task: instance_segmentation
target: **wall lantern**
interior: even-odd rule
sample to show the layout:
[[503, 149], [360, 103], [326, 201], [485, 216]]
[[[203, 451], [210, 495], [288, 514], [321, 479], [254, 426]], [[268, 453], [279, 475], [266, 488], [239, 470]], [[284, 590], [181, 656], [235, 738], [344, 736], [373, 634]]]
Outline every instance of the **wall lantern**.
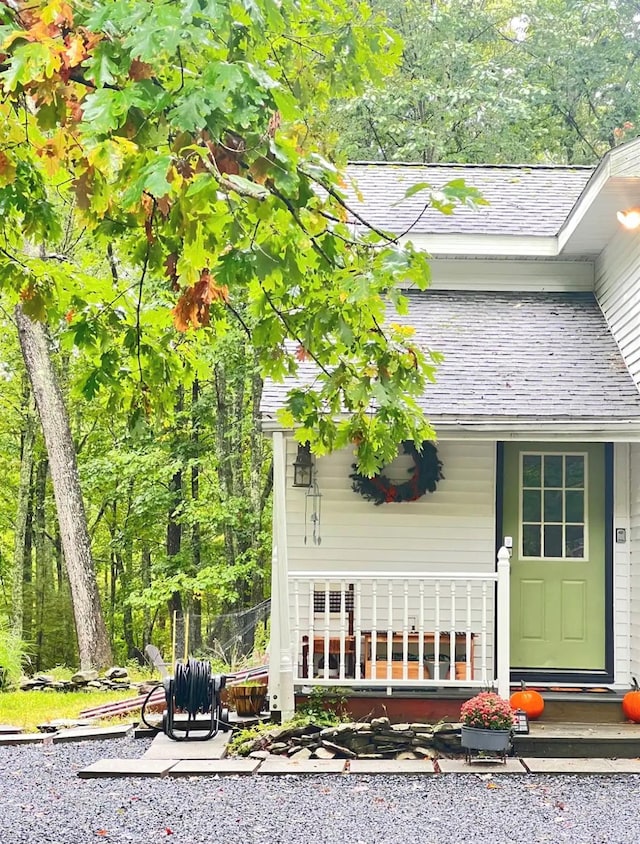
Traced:
[[311, 487], [313, 479], [313, 462], [309, 443], [299, 444], [296, 458], [293, 464], [294, 473], [293, 484], [294, 487], [307, 488]]
[[640, 207], [634, 207], [623, 211], [618, 211], [616, 216], [619, 222], [626, 228], [630, 230], [637, 229], [640, 225]]

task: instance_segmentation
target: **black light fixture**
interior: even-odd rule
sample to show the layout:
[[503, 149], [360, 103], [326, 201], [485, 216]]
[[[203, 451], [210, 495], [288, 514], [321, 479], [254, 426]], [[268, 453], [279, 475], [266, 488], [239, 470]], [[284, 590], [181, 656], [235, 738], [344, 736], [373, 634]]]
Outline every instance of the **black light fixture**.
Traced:
[[298, 444], [298, 449], [296, 458], [293, 464], [294, 474], [293, 487], [307, 488], [311, 487], [313, 479], [313, 462], [309, 442], [302, 444]]

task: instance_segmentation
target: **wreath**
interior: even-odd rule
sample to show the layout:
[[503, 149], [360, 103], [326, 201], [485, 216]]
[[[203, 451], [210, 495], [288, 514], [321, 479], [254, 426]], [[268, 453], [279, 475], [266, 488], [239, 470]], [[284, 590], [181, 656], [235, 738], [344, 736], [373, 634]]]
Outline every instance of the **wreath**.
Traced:
[[[396, 484], [383, 474], [377, 474], [370, 478], [355, 471], [349, 476], [353, 480], [352, 489], [368, 500], [373, 501], [376, 506], [385, 503], [395, 502], [414, 501], [422, 497], [427, 491], [434, 492], [439, 480], [443, 479], [442, 464], [438, 457], [436, 447], [430, 442], [424, 442], [418, 450], [412, 441], [402, 441], [402, 450], [413, 458], [414, 466], [409, 470], [411, 477], [405, 482]], [[357, 467], [354, 463], [352, 468], [356, 471]]]

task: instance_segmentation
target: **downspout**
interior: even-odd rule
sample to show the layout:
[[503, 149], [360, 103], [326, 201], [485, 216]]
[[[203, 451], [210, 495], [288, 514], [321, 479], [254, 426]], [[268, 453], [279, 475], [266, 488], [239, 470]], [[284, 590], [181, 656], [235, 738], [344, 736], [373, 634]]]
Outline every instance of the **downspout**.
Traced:
[[273, 435], [273, 529], [271, 595], [271, 626], [269, 650], [269, 688], [270, 710], [273, 717], [285, 721], [293, 716], [295, 708], [289, 609], [288, 566], [286, 518], [286, 442], [283, 432], [277, 430]]

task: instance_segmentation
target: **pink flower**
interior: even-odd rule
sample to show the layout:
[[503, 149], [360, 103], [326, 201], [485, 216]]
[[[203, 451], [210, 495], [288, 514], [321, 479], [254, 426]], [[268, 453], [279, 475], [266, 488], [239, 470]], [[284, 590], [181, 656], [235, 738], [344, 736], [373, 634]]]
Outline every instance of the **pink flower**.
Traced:
[[462, 704], [461, 711], [461, 719], [464, 725], [483, 729], [510, 730], [516, 721], [515, 714], [508, 701], [493, 692], [483, 692]]

